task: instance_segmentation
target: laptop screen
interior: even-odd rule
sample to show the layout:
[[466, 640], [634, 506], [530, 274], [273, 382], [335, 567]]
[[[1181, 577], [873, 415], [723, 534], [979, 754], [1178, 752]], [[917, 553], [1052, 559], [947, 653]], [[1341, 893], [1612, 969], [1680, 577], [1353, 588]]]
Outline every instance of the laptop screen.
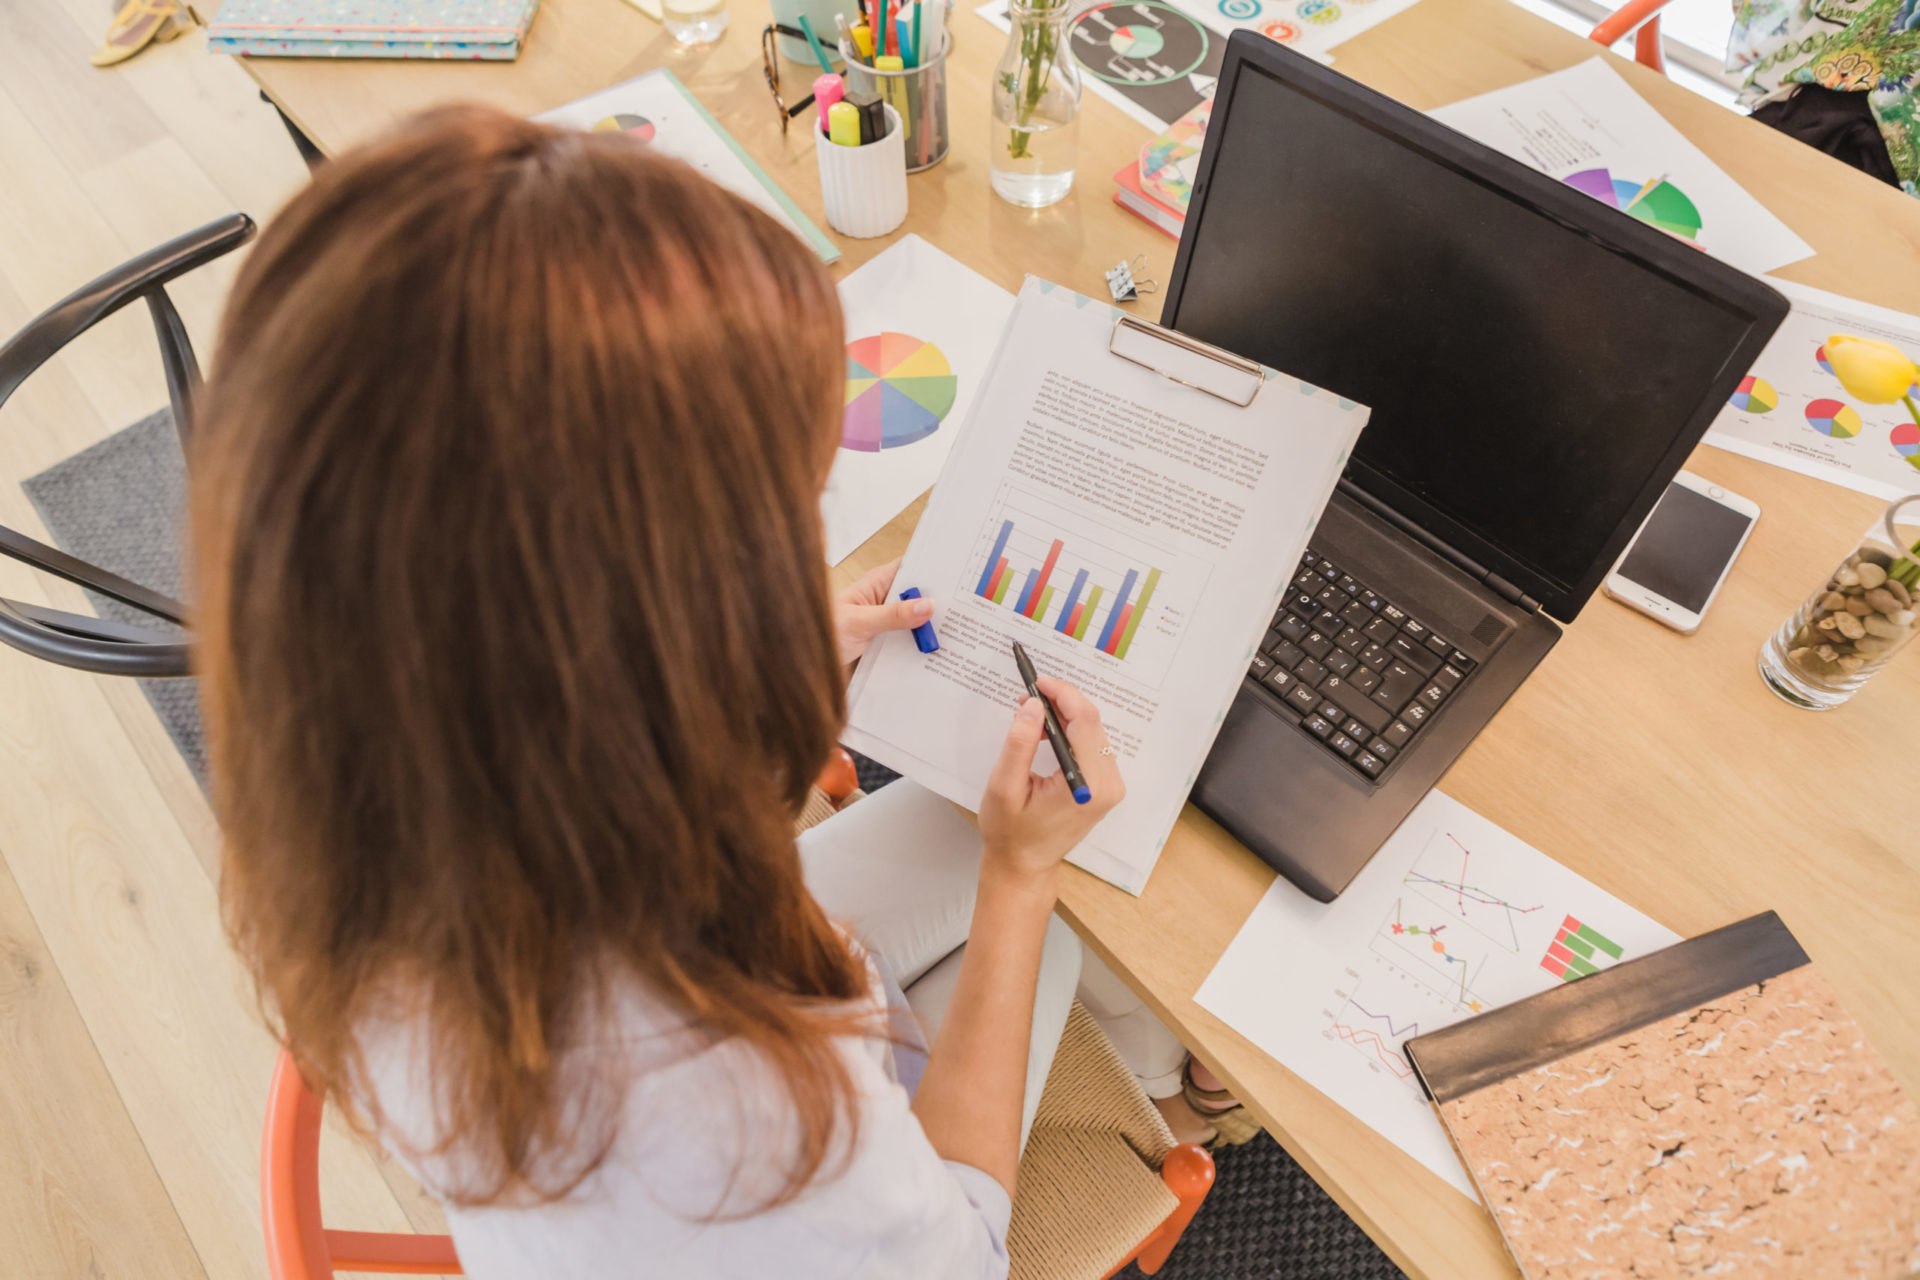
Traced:
[[[1361, 89], [1320, 96], [1305, 76], [1282, 80], [1250, 58], [1230, 78], [1232, 96], [1215, 107], [1205, 193], [1196, 197], [1167, 321], [1178, 329], [1372, 407], [1348, 479], [1476, 558], [1475, 538], [1497, 550], [1539, 587], [1577, 592], [1569, 618], [1598, 580], [1597, 558], [1617, 552], [1637, 499], [1651, 499], [1680, 460], [1665, 461], [1756, 324], [1754, 313], [1606, 241], [1604, 218], [1627, 220], [1593, 202], [1593, 217], [1553, 215], [1501, 184], [1499, 165], [1452, 161], [1391, 124], [1401, 109]], [[1348, 97], [1384, 104], [1366, 115], [1333, 104]]]

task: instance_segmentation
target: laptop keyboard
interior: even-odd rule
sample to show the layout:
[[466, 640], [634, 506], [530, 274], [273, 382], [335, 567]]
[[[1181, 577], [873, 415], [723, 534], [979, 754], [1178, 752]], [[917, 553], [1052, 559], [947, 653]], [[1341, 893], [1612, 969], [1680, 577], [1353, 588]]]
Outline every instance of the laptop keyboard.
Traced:
[[1249, 674], [1292, 711], [1300, 728], [1365, 777], [1377, 780], [1475, 670], [1474, 661], [1433, 630], [1317, 553], [1309, 551], [1255, 656]]

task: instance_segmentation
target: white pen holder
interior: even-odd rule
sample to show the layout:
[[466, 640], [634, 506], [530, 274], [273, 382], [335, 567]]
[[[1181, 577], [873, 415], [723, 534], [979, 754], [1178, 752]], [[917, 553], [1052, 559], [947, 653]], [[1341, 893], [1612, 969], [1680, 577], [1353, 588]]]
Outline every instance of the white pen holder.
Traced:
[[824, 209], [828, 224], [839, 233], [859, 239], [887, 235], [904, 221], [908, 206], [904, 133], [901, 117], [891, 104], [883, 106], [888, 130], [883, 138], [859, 147], [837, 145], [816, 130], [815, 149], [818, 159]]

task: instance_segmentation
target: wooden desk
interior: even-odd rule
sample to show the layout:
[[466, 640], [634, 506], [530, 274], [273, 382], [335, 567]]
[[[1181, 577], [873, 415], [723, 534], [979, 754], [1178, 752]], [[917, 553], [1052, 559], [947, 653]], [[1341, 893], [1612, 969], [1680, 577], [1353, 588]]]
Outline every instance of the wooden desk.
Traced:
[[[1771, 906], [1787, 920], [1909, 1089], [1920, 1093], [1920, 987], [1911, 958], [1920, 921], [1920, 659], [1896, 664], [1850, 707], [1825, 716], [1792, 710], [1764, 690], [1754, 670], [1758, 645], [1866, 528], [1879, 502], [1706, 447], [1689, 467], [1759, 501], [1765, 514], [1702, 631], [1685, 639], [1596, 596], [1543, 666], [1445, 778], [1443, 788], [1602, 886], [1688, 936]], [[1076, 872], [1062, 909], [1093, 949], [1125, 976], [1397, 1263], [1419, 1278], [1515, 1275], [1487, 1214], [1194, 1004], [1190, 998], [1273, 876], [1259, 861], [1190, 808], [1139, 900]], [[329, 151], [370, 135], [411, 110], [455, 98], [536, 113], [661, 64], [669, 65], [823, 227], [810, 139], [802, 127], [782, 137], [762, 79], [756, 36], [767, 16], [760, 0], [733, 0], [734, 29], [711, 50], [683, 51], [621, 0], [548, 0], [518, 64], [395, 64], [253, 61], [248, 69], [288, 115]], [[990, 195], [986, 170], [987, 85], [1003, 36], [967, 12], [954, 16], [951, 158], [911, 182], [907, 227], [1012, 290], [1028, 271], [1097, 294], [1105, 267], [1145, 250], [1149, 277], [1169, 271], [1173, 243], [1111, 205], [1109, 176], [1137, 151], [1146, 131], [1091, 94], [1083, 117], [1081, 183], [1070, 201], [1044, 212], [1018, 212]], [[1615, 63], [1639, 91], [1819, 251], [1779, 274], [1892, 307], [1920, 307], [1920, 204], [1622, 60]], [[1427, 0], [1336, 50], [1337, 69], [1423, 110], [1593, 57], [1596, 47], [1499, 0]], [[902, 551], [920, 508], [916, 503], [838, 571], [845, 579]], [[890, 242], [841, 240], [850, 269]], [[799, 92], [812, 73], [789, 65], [785, 82]], [[1152, 295], [1135, 309], [1158, 315]]]

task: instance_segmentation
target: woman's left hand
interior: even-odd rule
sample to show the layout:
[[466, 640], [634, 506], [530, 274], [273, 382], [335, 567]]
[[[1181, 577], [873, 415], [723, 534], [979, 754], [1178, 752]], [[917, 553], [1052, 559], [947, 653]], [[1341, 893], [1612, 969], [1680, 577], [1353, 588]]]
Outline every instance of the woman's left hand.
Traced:
[[870, 571], [854, 584], [838, 594], [834, 601], [834, 619], [840, 657], [844, 664], [851, 665], [864, 653], [874, 638], [884, 632], [910, 629], [926, 622], [932, 617], [933, 603], [925, 599], [905, 601], [889, 599], [900, 561], [896, 559]]

